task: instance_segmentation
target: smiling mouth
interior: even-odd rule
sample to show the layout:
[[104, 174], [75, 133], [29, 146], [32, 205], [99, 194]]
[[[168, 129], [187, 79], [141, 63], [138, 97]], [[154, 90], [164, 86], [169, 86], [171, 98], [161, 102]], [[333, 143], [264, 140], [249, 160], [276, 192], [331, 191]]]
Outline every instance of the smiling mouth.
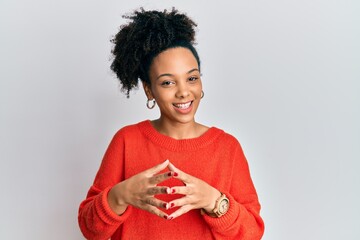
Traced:
[[193, 102], [194, 101], [189, 101], [191, 102], [185, 103], [173, 104], [174, 107], [181, 109], [186, 109], [190, 107]]

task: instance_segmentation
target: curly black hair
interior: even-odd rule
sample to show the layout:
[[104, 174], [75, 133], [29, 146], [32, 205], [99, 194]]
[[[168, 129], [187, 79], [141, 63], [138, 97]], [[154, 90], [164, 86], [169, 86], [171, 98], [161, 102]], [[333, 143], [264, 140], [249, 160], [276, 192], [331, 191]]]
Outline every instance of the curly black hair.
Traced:
[[110, 68], [116, 75], [122, 85], [121, 89], [126, 92], [128, 98], [131, 89], [137, 88], [139, 79], [150, 85], [149, 73], [149, 69], [152, 62], [153, 58], [166, 49], [177, 47], [184, 47], [190, 50], [196, 59], [200, 70], [200, 60], [197, 52], [193, 45], [195, 44], [195, 28], [197, 24], [187, 16], [179, 12], [174, 8], [170, 11], [165, 10], [161, 12], [156, 10], [146, 11], [142, 8], [135, 10], [133, 14], [123, 16], [123, 18], [133, 20], [127, 24], [120, 26], [120, 30], [111, 41], [114, 45], [112, 52], [114, 58]]

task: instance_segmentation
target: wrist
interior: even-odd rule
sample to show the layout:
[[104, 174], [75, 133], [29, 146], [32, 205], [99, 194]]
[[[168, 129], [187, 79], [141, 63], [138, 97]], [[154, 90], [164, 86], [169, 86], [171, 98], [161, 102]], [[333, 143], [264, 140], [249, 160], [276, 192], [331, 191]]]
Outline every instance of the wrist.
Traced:
[[215, 206], [211, 211], [211, 212], [204, 210], [206, 209], [201, 209], [201, 213], [215, 218], [216, 217], [218, 218], [226, 214], [229, 209], [230, 205], [230, 202], [226, 195], [222, 193], [219, 194], [221, 194], [219, 198], [216, 201]]
[[111, 189], [108, 193], [107, 199], [109, 206], [112, 210], [114, 212], [118, 215], [122, 215], [125, 211], [127, 209], [128, 203], [127, 205], [124, 199], [123, 200], [122, 194], [119, 194], [119, 192], [122, 192], [118, 189], [120, 188], [119, 184], [118, 184], [111, 188]]
[[221, 192], [216, 189], [214, 189], [213, 193], [211, 195], [209, 204], [202, 209], [207, 213], [212, 213], [215, 207], [217, 199], [221, 196]]

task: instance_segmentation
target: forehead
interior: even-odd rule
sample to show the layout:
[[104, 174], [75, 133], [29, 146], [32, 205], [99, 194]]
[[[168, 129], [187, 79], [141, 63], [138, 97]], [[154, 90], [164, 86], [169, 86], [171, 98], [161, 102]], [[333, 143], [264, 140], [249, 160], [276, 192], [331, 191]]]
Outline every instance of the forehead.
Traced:
[[166, 50], [162, 52], [154, 58], [150, 68], [150, 76], [157, 75], [166, 73], [175, 74], [173, 75], [187, 73], [190, 69], [198, 68], [198, 64], [196, 59], [190, 50], [186, 48], [180, 47], [172, 48]]

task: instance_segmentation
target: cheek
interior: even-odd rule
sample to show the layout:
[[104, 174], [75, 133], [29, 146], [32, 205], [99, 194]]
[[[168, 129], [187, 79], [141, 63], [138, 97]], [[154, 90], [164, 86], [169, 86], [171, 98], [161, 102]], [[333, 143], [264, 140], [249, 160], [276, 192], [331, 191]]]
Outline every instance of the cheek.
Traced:
[[202, 93], [203, 89], [202, 91], [202, 86], [200, 85], [196, 90], [196, 98], [201, 98]]
[[202, 83], [200, 80], [199, 83], [197, 86], [197, 91], [200, 95], [203, 89], [202, 87]]
[[168, 89], [161, 89], [163, 90], [154, 91], [154, 95], [155, 99], [159, 102], [166, 102], [171, 100], [173, 95], [172, 91], [171, 91]]

